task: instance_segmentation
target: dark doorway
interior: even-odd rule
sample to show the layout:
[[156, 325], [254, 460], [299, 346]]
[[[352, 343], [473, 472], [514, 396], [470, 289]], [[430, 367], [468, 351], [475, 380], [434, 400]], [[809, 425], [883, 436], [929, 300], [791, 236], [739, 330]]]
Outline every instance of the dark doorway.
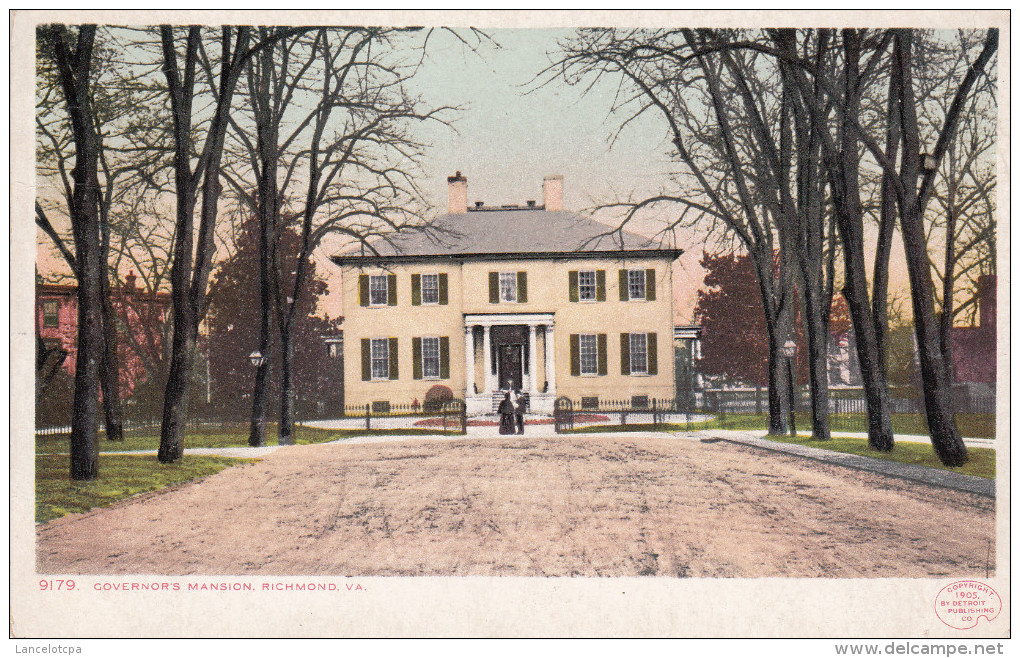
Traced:
[[499, 386], [500, 390], [507, 390], [511, 388], [521, 389], [523, 380], [522, 355], [523, 349], [521, 344], [501, 344], [498, 350], [498, 364]]

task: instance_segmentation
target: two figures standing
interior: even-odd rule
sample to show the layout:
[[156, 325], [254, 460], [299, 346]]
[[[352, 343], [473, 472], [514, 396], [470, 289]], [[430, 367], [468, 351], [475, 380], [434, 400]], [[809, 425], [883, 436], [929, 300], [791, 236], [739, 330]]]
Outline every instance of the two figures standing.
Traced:
[[525, 401], [520, 392], [515, 389], [510, 389], [506, 394], [498, 409], [500, 416], [500, 426], [499, 430], [500, 434], [524, 434], [524, 413]]

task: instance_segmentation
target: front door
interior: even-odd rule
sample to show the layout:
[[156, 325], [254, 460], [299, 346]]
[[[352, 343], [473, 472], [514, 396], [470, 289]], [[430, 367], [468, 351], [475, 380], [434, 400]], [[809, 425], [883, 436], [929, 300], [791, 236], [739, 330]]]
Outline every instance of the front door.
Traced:
[[506, 390], [513, 388], [520, 390], [522, 387], [523, 376], [522, 367], [522, 345], [518, 344], [504, 344], [499, 346], [498, 368], [499, 380], [499, 389]]

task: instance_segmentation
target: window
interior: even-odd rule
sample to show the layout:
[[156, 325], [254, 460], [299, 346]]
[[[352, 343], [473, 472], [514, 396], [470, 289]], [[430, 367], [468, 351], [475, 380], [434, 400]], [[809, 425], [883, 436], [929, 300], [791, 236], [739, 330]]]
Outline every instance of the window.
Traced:
[[630, 374], [648, 374], [647, 344], [647, 334], [641, 333], [633, 333], [629, 335], [630, 345]]
[[580, 271], [578, 274], [578, 293], [580, 301], [592, 301], [596, 300], [596, 275], [595, 271]]
[[421, 276], [421, 298], [422, 304], [439, 304], [440, 300], [439, 287], [439, 275], [435, 274], [426, 274]]
[[389, 342], [387, 338], [371, 339], [371, 371], [372, 379], [390, 379], [389, 364]]
[[517, 302], [518, 298], [517, 291], [517, 286], [518, 276], [516, 272], [501, 272], [499, 275], [499, 300], [502, 302]]
[[579, 336], [580, 370], [580, 375], [598, 375], [598, 359], [597, 340], [596, 335], [590, 334], [583, 334]]
[[43, 327], [50, 327], [54, 328], [59, 327], [59, 303], [55, 300], [44, 300], [42, 304], [43, 310]]
[[388, 295], [387, 276], [383, 275], [377, 276], [374, 275], [369, 277], [370, 304], [375, 306], [388, 304]]
[[644, 270], [628, 270], [628, 292], [629, 299], [645, 299], [646, 295], [646, 274]]
[[425, 378], [440, 378], [440, 339], [437, 337], [427, 337], [422, 339], [422, 373]]

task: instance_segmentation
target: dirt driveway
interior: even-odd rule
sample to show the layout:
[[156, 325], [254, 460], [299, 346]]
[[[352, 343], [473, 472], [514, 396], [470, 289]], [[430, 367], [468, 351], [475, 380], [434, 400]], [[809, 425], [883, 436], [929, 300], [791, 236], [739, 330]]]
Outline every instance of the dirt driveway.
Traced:
[[56, 520], [38, 527], [37, 566], [41, 573], [107, 574], [356, 575], [659, 576], [676, 577], [863, 577], [984, 576], [994, 529], [994, 500], [729, 444], [653, 438], [574, 438], [528, 436], [496, 439], [421, 440], [355, 445], [294, 446], [279, 450], [255, 464], [228, 469], [201, 482], [106, 509]]

